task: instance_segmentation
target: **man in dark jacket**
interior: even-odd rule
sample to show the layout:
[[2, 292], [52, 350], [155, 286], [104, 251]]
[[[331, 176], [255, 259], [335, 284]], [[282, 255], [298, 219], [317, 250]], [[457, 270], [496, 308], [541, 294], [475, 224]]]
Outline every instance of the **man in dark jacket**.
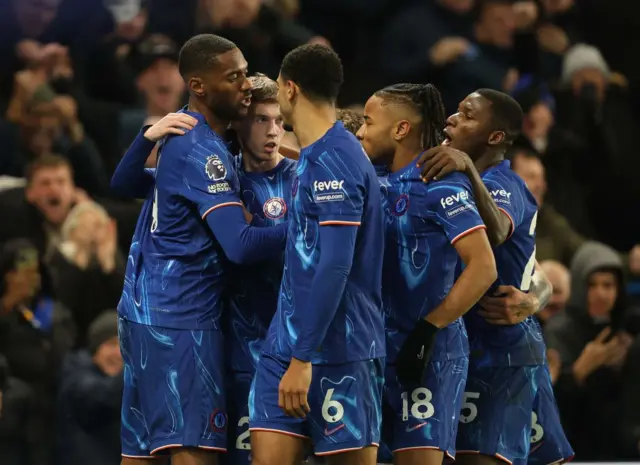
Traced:
[[117, 315], [115, 311], [108, 311], [99, 316], [91, 325], [88, 332], [89, 351], [80, 351], [69, 355], [65, 361], [62, 373], [59, 400], [58, 440], [60, 464], [69, 465], [120, 465], [120, 413], [123, 383], [123, 364], [118, 341]]
[[578, 251], [573, 260], [571, 269], [572, 277], [571, 296], [565, 312], [549, 320], [544, 333], [548, 348], [558, 351], [562, 365], [562, 372], [556, 384], [556, 395], [566, 433], [580, 460], [612, 460], [617, 458], [618, 404], [618, 400], [624, 379], [620, 374], [632, 339], [626, 330], [626, 309], [622, 262], [618, 253], [606, 245], [594, 242], [586, 242]]

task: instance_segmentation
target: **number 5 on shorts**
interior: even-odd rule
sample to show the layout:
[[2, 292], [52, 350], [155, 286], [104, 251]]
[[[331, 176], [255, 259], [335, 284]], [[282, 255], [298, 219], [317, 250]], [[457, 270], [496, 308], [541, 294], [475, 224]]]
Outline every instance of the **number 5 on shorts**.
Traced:
[[461, 408], [460, 417], [459, 421], [462, 423], [469, 423], [473, 421], [478, 415], [478, 411], [477, 407], [471, 400], [480, 398], [480, 393], [476, 392], [464, 392], [463, 401]]

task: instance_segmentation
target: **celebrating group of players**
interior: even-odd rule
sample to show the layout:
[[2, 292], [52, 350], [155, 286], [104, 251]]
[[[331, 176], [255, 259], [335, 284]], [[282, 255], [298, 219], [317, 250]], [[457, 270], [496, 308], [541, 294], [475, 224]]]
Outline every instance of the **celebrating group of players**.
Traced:
[[[549, 298], [550, 286], [535, 263], [536, 202], [503, 156], [523, 124], [519, 104], [501, 92], [483, 89], [469, 95], [446, 121], [439, 91], [431, 85], [398, 84], [378, 91], [365, 104], [364, 123], [355, 136], [336, 120], [335, 104], [343, 78], [341, 61], [332, 50], [315, 44], [299, 47], [284, 57], [277, 83], [262, 75], [247, 77], [247, 63], [235, 44], [212, 34], [191, 38], [180, 51], [179, 68], [191, 94], [187, 108], [142, 131], [114, 173], [112, 187], [124, 195], [146, 199], [132, 241], [119, 311], [121, 351], [126, 364], [122, 413], [122, 464], [171, 459], [173, 465], [210, 464], [220, 459], [232, 465], [298, 465], [310, 450], [330, 463], [372, 465], [378, 461], [406, 465], [439, 465], [445, 456], [461, 462], [561, 463], [573, 456], [558, 420], [540, 327], [532, 316]], [[284, 122], [291, 125], [301, 147], [297, 162], [279, 154]], [[242, 154], [232, 155], [228, 133], [232, 127]], [[145, 162], [158, 142], [156, 169], [145, 169]]]

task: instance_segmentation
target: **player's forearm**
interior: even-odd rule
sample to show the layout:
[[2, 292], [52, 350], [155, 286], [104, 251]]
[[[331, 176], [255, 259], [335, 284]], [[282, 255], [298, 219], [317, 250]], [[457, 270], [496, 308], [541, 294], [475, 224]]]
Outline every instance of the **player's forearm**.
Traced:
[[553, 289], [552, 285], [536, 260], [535, 268], [535, 272], [532, 278], [529, 293], [533, 299], [533, 309], [532, 313], [536, 313], [547, 305], [552, 294]]
[[500, 210], [493, 199], [477, 170], [472, 166], [466, 173], [471, 182], [474, 199], [480, 215], [487, 228], [487, 235], [492, 246], [497, 246], [503, 243], [508, 237], [510, 232], [511, 224], [508, 218]]
[[145, 164], [147, 159], [155, 146], [155, 142], [150, 141], [144, 137], [144, 132], [146, 128], [143, 128], [125, 154], [118, 165], [111, 179], [111, 190], [117, 194], [128, 197], [145, 198], [149, 192], [153, 185], [154, 180], [152, 175], [145, 171]]
[[[322, 226], [320, 232], [321, 256], [314, 278], [304, 314], [303, 326], [299, 328], [297, 340], [292, 353], [293, 357], [303, 361], [310, 361], [313, 355], [323, 343], [330, 325], [333, 320], [343, 296], [348, 276], [351, 270], [357, 232], [357, 228], [348, 226]], [[337, 249], [340, 253], [334, 253]]]
[[283, 223], [273, 227], [258, 227], [247, 225], [242, 209], [234, 206], [227, 206], [215, 210], [208, 215], [206, 220], [228, 259], [237, 264], [247, 264], [279, 256], [283, 252], [286, 240], [288, 224]]
[[442, 328], [450, 324], [462, 316], [474, 306], [484, 295], [497, 277], [497, 272], [494, 258], [492, 254], [487, 254], [483, 252], [469, 260], [461, 274], [454, 284], [448, 295], [436, 309], [429, 313], [425, 319], [430, 323], [439, 328]]

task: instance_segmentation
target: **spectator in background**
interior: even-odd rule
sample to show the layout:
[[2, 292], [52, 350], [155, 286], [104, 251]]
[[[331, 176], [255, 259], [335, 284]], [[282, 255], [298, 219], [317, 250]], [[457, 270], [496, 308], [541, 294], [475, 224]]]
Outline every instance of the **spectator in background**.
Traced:
[[544, 202], [547, 189], [547, 185], [545, 177], [545, 170], [540, 158], [533, 153], [525, 149], [515, 149], [511, 156], [512, 168], [525, 182], [538, 204], [539, 210], [536, 231], [536, 254], [539, 261], [550, 260], [558, 261], [566, 266], [570, 265], [574, 255], [578, 249], [584, 242], [585, 238], [574, 230], [567, 220], [550, 205]]
[[135, 83], [141, 98], [142, 108], [129, 109], [122, 112], [120, 118], [120, 148], [123, 152], [130, 145], [142, 126], [155, 124], [158, 120], [170, 113], [179, 110], [184, 103], [185, 91], [185, 84], [179, 72], [177, 61], [178, 57], [178, 48], [168, 37], [157, 34], [149, 37], [139, 44], [131, 58], [136, 74]]
[[542, 327], [553, 317], [560, 314], [564, 311], [571, 294], [571, 276], [568, 269], [560, 263], [553, 260], [545, 260], [540, 263], [540, 265], [553, 287], [553, 293], [546, 307], [536, 313], [536, 315]]
[[21, 176], [27, 164], [39, 156], [46, 155], [56, 152], [67, 158], [74, 169], [76, 183], [88, 192], [96, 194], [104, 194], [108, 187], [108, 180], [103, 160], [93, 141], [86, 136], [83, 125], [78, 116], [77, 104], [73, 98], [67, 95], [58, 95], [51, 86], [45, 69], [30, 69], [17, 73], [15, 81], [14, 92], [7, 111], [8, 120], [3, 131], [9, 149], [5, 155], [11, 159], [11, 163], [5, 162], [6, 174]]
[[612, 72], [599, 50], [589, 45], [577, 44], [569, 49], [564, 57], [561, 88], [556, 92], [556, 123], [562, 133], [568, 135], [570, 144], [564, 143], [552, 149], [554, 141], [550, 140], [548, 154], [549, 163], [564, 160], [563, 169], [547, 165], [557, 187], [569, 183], [577, 186], [577, 192], [569, 196], [570, 202], [562, 208], [555, 200], [565, 195], [564, 186], [554, 198], [554, 204], [582, 232], [578, 222], [582, 219], [569, 217], [574, 203], [583, 202], [587, 208], [588, 222], [593, 225], [594, 232], [592, 236], [621, 250], [627, 251], [637, 242], [640, 235], [640, 223], [634, 215], [619, 213], [636, 211], [640, 194], [640, 185], [636, 178], [640, 168], [640, 157], [634, 156], [637, 144], [637, 130], [640, 119], [637, 115], [636, 106], [624, 79]]
[[88, 350], [84, 350], [68, 355], [64, 363], [61, 379], [58, 418], [58, 449], [59, 463], [66, 465], [119, 465], [121, 460], [120, 451], [120, 418], [123, 387], [123, 361], [120, 351], [118, 337], [118, 319], [116, 311], [107, 311], [94, 320], [88, 330]]
[[637, 400], [640, 392], [640, 336], [638, 336], [630, 348], [622, 375], [625, 380], [619, 402], [620, 422], [621, 424], [618, 445], [620, 452], [621, 450], [620, 458], [624, 459], [637, 461], [640, 457], [640, 402]]
[[53, 255], [61, 241], [61, 228], [71, 209], [75, 203], [86, 198], [77, 190], [73, 180], [73, 171], [68, 161], [61, 157], [53, 155], [46, 155], [39, 158], [30, 164], [26, 173], [27, 185], [24, 191], [20, 189], [3, 193], [4, 198], [0, 204], [4, 210], [3, 216], [12, 220], [5, 221], [0, 229], [0, 242], [17, 237], [28, 237], [43, 255], [45, 262]]
[[473, 21], [471, 13], [477, 0], [436, 0], [432, 2], [426, 1], [414, 2], [399, 13], [388, 23], [387, 29], [383, 33], [381, 63], [383, 70], [390, 81], [409, 82], [424, 82], [432, 80], [438, 69], [456, 61], [470, 51]]
[[85, 347], [88, 326], [100, 313], [109, 308], [115, 308], [121, 295], [124, 278], [124, 260], [117, 246], [117, 237], [116, 224], [108, 215], [105, 209], [95, 202], [88, 201], [77, 205], [71, 210], [62, 227], [62, 241], [57, 252], [52, 257], [50, 265], [58, 298], [71, 312], [77, 327], [77, 347]]
[[43, 427], [42, 420], [36, 404], [33, 390], [25, 383], [11, 376], [5, 358], [0, 354], [0, 455], [3, 465], [49, 465], [50, 461], [40, 446], [41, 438], [49, 433]]
[[[61, 360], [74, 344], [75, 340], [74, 326], [69, 311], [53, 298], [49, 279], [36, 248], [24, 239], [16, 239], [6, 242], [0, 251], [0, 353], [4, 354], [14, 375], [31, 386], [36, 396], [36, 408], [43, 416], [46, 428], [49, 432], [53, 426], [57, 375]], [[50, 441], [50, 436], [45, 434], [40, 439], [42, 447], [50, 454], [53, 445]]]
[[587, 242], [579, 250], [574, 257], [571, 269], [571, 296], [565, 312], [549, 320], [545, 326], [544, 335], [548, 348], [558, 352], [562, 366], [562, 372], [556, 384], [556, 395], [566, 433], [578, 456], [585, 461], [614, 459], [617, 453], [618, 400], [625, 380], [621, 377], [620, 372], [632, 340], [625, 327], [626, 308], [622, 261], [617, 253], [609, 247], [596, 242]]
[[251, 67], [275, 79], [278, 74], [281, 60], [288, 51], [300, 45], [312, 42], [328, 44], [328, 42], [295, 21], [280, 14], [275, 8], [260, 0], [187, 0], [179, 3], [172, 0], [156, 0], [150, 4], [150, 32], [164, 34], [170, 37], [177, 43], [182, 44], [193, 35], [201, 33], [213, 33], [225, 37], [238, 45]]

